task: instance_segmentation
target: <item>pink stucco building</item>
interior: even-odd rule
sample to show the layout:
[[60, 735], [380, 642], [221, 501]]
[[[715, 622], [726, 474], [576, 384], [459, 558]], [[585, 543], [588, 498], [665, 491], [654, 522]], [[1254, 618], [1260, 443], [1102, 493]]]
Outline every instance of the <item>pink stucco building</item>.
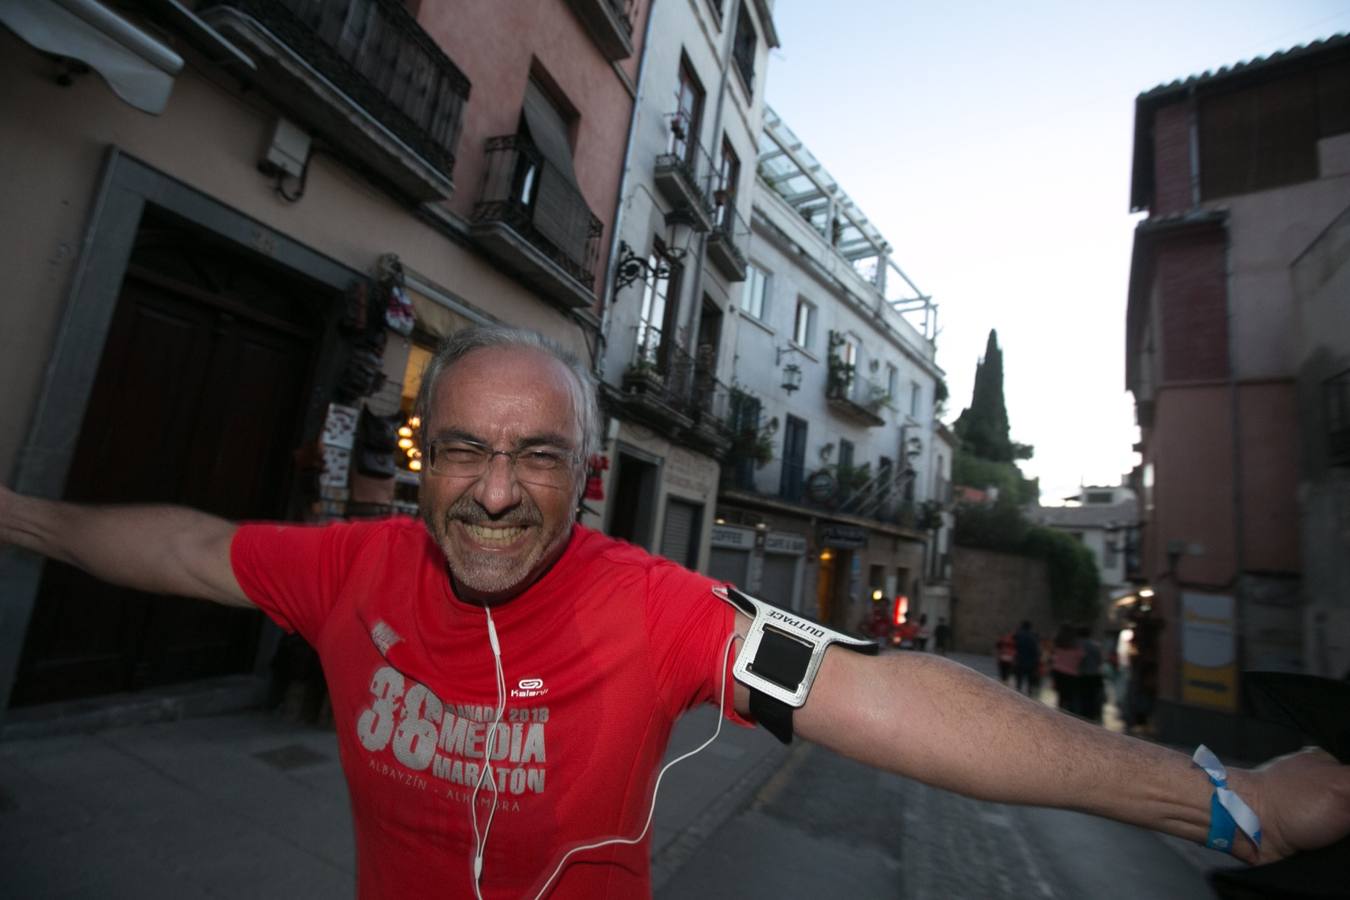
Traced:
[[[1131, 208], [1148, 214], [1136, 227], [1128, 299], [1126, 352], [1127, 387], [1135, 396], [1142, 462], [1137, 472], [1144, 576], [1154, 590], [1153, 615], [1163, 623], [1156, 663], [1157, 725], [1170, 741], [1203, 739], [1250, 758], [1270, 744], [1269, 736], [1243, 715], [1238, 670], [1278, 669], [1340, 676], [1350, 664], [1346, 601], [1329, 596], [1307, 574], [1311, 546], [1346, 555], [1325, 543], [1327, 517], [1314, 515], [1320, 491], [1346, 474], [1318, 448], [1328, 439], [1325, 398], [1336, 399], [1335, 375], [1348, 367], [1346, 333], [1314, 325], [1308, 314], [1335, 276], [1344, 281], [1346, 253], [1330, 251], [1328, 235], [1343, 234], [1350, 202], [1350, 38], [1342, 36], [1154, 88], [1136, 98]], [[1308, 272], [1310, 254], [1319, 260], [1317, 273]], [[1313, 357], [1327, 371], [1311, 372]]]

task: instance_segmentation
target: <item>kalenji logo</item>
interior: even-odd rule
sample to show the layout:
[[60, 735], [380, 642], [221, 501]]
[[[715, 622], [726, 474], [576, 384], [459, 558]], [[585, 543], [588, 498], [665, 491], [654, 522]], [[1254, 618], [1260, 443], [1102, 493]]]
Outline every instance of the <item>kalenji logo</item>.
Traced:
[[535, 677], [521, 679], [516, 687], [509, 692], [512, 697], [524, 698], [541, 696], [547, 693], [548, 691], [542, 678]]
[[387, 655], [391, 647], [403, 639], [391, 627], [382, 621], [377, 621], [371, 629], [371, 637], [382, 655]]

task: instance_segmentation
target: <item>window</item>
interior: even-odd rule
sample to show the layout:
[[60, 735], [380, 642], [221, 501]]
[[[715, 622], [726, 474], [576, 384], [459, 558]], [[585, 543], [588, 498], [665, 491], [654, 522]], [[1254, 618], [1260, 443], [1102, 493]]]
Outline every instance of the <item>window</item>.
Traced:
[[909, 413], [911, 417], [918, 418], [919, 414], [922, 391], [920, 384], [917, 382], [911, 381], [911, 387], [910, 408]]
[[518, 131], [538, 153], [539, 161], [530, 153], [519, 153], [513, 175], [514, 200], [530, 210], [530, 223], [544, 239], [558, 249], [569, 260], [578, 262], [586, 259], [589, 236], [586, 228], [575, 227], [577, 216], [586, 211], [574, 169], [571, 141], [572, 125], [577, 117], [544, 88], [544, 83], [531, 77], [526, 85]]
[[704, 91], [687, 58], [682, 56], [679, 69], [679, 82], [676, 94], [676, 110], [671, 123], [669, 152], [690, 164], [694, 165], [704, 99]]
[[714, 222], [717, 228], [730, 229], [734, 224], [731, 220], [736, 206], [735, 202], [740, 172], [740, 161], [730, 142], [724, 137], [722, 144], [717, 186], [714, 195], [716, 206]]
[[816, 309], [814, 304], [804, 298], [798, 297], [794, 323], [793, 340], [801, 347], [810, 348], [814, 335], [815, 329]]
[[664, 246], [657, 241], [648, 259], [650, 271], [667, 273], [645, 282], [640, 309], [640, 321], [637, 327], [637, 343], [635, 360], [656, 365], [659, 361], [659, 351], [662, 343], [668, 304], [666, 300], [677, 292], [679, 268], [665, 253]]
[[893, 406], [897, 403], [898, 384], [898, 371], [895, 365], [891, 363], [887, 363], [886, 368], [886, 391], [888, 402]]
[[744, 311], [756, 319], [763, 320], [766, 308], [766, 301], [768, 290], [769, 275], [753, 265], [748, 265], [747, 270], [747, 279], [743, 290], [741, 306]]
[[853, 443], [846, 439], [841, 439], [839, 443], [839, 453], [838, 466], [841, 472], [852, 468], [854, 463], [855, 455], [855, 447]]
[[742, 78], [748, 95], [753, 92], [755, 59], [757, 44], [757, 37], [753, 23], [743, 2], [740, 6], [734, 40], [733, 57], [736, 67]]
[[859, 338], [851, 334], [844, 334], [842, 344], [840, 358], [843, 363], [856, 371], [860, 356], [860, 351], [861, 347]]

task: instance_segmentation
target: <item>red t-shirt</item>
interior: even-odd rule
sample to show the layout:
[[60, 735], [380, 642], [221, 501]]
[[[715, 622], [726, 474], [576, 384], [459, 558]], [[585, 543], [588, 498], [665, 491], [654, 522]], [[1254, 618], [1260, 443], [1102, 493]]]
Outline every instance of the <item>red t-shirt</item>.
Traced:
[[[497, 702], [496, 675], [484, 610], [454, 597], [442, 554], [420, 523], [409, 518], [321, 527], [266, 524], [241, 527], [231, 548], [234, 572], [246, 594], [284, 628], [300, 632], [318, 651], [327, 677], [343, 766], [351, 795], [361, 898], [471, 897], [474, 838], [468, 809]], [[722, 655], [734, 621], [733, 609], [710, 593], [711, 580], [578, 525], [561, 559], [528, 590], [492, 611], [507, 690], [506, 707], [491, 754], [500, 794], [486, 849], [481, 886], [484, 898], [533, 897], [569, 848], [608, 837], [633, 837], [643, 828], [658, 768], [673, 724], [682, 711], [715, 699], [729, 668]], [[649, 895], [649, 835], [641, 844], [584, 851], [570, 858], [548, 896], [558, 898], [632, 897]], [[491, 806], [487, 783], [478, 793], [480, 830]], [[724, 713], [735, 720], [731, 686], [728, 680]]]

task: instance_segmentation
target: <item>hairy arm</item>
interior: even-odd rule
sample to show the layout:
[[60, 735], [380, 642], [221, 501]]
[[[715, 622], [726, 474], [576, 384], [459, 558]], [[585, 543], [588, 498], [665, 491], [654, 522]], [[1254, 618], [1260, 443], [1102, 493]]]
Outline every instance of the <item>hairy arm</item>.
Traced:
[[237, 526], [221, 518], [178, 506], [85, 506], [21, 496], [0, 485], [0, 544], [12, 544], [83, 569], [102, 580], [148, 592], [195, 597], [233, 606], [253, 606], [237, 583], [230, 561], [230, 545]]
[[[1088, 812], [1203, 843], [1209, 827], [1212, 784], [1185, 754], [1109, 731], [1037, 703], [976, 672], [944, 658], [915, 652], [868, 657], [831, 647], [805, 706], [794, 714], [797, 734], [856, 760], [942, 788], [989, 801], [1059, 807]], [[1248, 861], [1268, 862], [1296, 851], [1327, 845], [1350, 831], [1350, 770], [1321, 751], [1304, 751], [1257, 770], [1229, 769], [1229, 785], [1260, 815], [1264, 836], [1260, 853], [1242, 837], [1234, 854]], [[737, 708], [748, 711], [748, 692], [737, 684]]]

